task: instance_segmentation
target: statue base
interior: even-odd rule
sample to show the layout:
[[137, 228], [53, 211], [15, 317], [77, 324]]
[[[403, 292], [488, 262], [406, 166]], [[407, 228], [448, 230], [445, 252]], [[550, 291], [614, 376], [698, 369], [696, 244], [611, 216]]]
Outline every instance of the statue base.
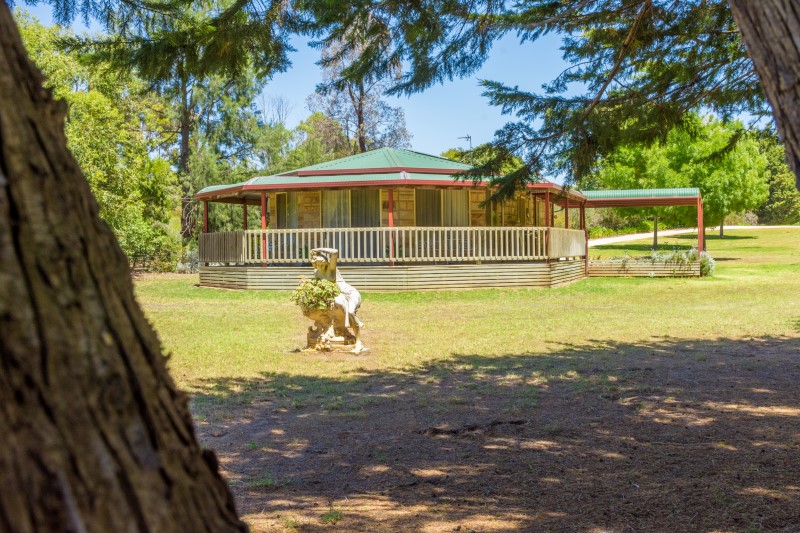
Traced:
[[[325, 330], [318, 322], [316, 327], [309, 327], [307, 338], [307, 348], [303, 351], [332, 352], [347, 352], [359, 354], [367, 350], [360, 341], [346, 329], [342, 332], [344, 335], [331, 335], [331, 329]], [[320, 332], [327, 331], [324, 333]]]

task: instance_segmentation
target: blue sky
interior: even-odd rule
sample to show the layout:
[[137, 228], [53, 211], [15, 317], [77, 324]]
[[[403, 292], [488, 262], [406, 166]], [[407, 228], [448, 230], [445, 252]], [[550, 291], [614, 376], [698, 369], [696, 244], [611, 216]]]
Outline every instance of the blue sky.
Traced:
[[[498, 109], [489, 105], [487, 99], [481, 96], [482, 88], [477, 84], [480, 79], [496, 80], [512, 86], [517, 85], [524, 90], [539, 91], [543, 83], [547, 83], [567, 66], [561, 59], [560, 37], [550, 35], [534, 43], [520, 44], [514, 36], [508, 36], [496, 43], [482, 69], [473, 76], [456, 80], [432, 87], [424, 92], [405, 97], [387, 98], [390, 105], [402, 107], [405, 112], [407, 127], [413, 136], [411, 142], [413, 149], [436, 155], [451, 147], [468, 148], [468, 140], [458, 138], [471, 135], [474, 146], [491, 140], [495, 131], [512, 117], [503, 116]], [[292, 65], [288, 71], [275, 75], [265, 88], [265, 95], [282, 97], [290, 102], [292, 109], [288, 119], [288, 127], [294, 127], [309, 114], [305, 101], [322, 79], [319, 67], [315, 64], [319, 55], [318, 51], [308, 46], [305, 39], [297, 37], [291, 42], [297, 50], [290, 55]], [[37, 17], [43, 24], [52, 24], [50, 6], [39, 4], [25, 9]], [[85, 31], [86, 27], [78, 22], [74, 26], [76, 32]]]
[[[509, 85], [517, 85], [526, 90], [538, 91], [543, 83], [549, 82], [567, 66], [561, 59], [560, 38], [549, 36], [537, 42], [521, 44], [513, 37], [507, 37], [497, 42], [483, 68], [472, 77], [456, 80], [432, 87], [423, 92], [404, 97], [386, 98], [390, 105], [402, 107], [405, 112], [408, 130], [414, 135], [410, 143], [415, 150], [434, 154], [438, 154], [451, 147], [468, 147], [468, 141], [460, 138], [470, 134], [474, 146], [491, 140], [495, 131], [511, 118], [500, 114], [500, 109], [489, 105], [487, 99], [481, 96], [482, 89], [478, 84], [480, 78], [501, 81]], [[287, 72], [278, 74], [266, 85], [265, 94], [284, 97], [292, 102], [293, 108], [289, 122], [294, 125], [308, 115], [304, 100], [322, 79], [317, 65], [318, 51], [308, 47], [304, 40], [296, 39], [293, 44], [297, 51], [290, 55], [293, 65]]]

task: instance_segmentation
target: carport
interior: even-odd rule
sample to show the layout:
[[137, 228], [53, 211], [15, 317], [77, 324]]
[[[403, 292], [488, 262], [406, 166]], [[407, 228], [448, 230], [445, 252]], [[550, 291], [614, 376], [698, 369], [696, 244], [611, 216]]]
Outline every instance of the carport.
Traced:
[[644, 189], [610, 190], [581, 191], [586, 198], [585, 203], [585, 208], [626, 207], [634, 208], [643, 207], [682, 206], [696, 206], [697, 210], [698, 243], [697, 250], [704, 251], [705, 247], [702, 197], [699, 188], [667, 188], [665, 189]]

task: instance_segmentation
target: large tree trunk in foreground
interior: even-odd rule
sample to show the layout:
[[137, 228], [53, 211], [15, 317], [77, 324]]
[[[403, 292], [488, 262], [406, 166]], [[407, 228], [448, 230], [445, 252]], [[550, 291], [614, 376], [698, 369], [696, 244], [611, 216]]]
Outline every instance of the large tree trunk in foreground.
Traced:
[[158, 339], [134, 299], [126, 260], [109, 228], [98, 218], [98, 209], [85, 180], [66, 147], [63, 131], [64, 106], [53, 101], [26, 55], [7, 5], [0, 1], [0, 364], [0, 480], [0, 530], [22, 533], [36, 531], [115, 532], [240, 531], [246, 528], [237, 518], [231, 494], [218, 473], [214, 454], [200, 450], [185, 400], [168, 375]]
[[764, 92], [773, 109], [773, 113], [779, 133], [785, 145], [787, 160], [796, 177], [796, 185], [800, 190], [800, 4], [795, 0], [729, 0], [734, 18], [744, 37], [748, 52], [759, 75]]

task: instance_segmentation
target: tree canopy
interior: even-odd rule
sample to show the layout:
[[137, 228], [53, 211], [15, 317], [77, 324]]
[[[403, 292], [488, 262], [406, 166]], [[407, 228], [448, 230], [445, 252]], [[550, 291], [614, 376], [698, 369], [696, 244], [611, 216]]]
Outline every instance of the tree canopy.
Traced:
[[[505, 177], [506, 181], [529, 181], [547, 175], [578, 181], [592, 174], [601, 158], [621, 145], [663, 142], [674, 127], [692, 130], [686, 114], [699, 111], [712, 112], [725, 121], [745, 113], [756, 118], [770, 114], [759, 80], [772, 85], [789, 83], [794, 68], [783, 68], [800, 62], [786, 47], [791, 41], [790, 26], [770, 23], [799, 18], [780, 0], [766, 0], [756, 3], [719, 0], [536, 0], [511, 4], [493, 0], [408, 3], [401, 1], [331, 3], [306, 0], [291, 3], [242, 0], [218, 4], [176, 0], [143, 4], [121, 3], [118, 15], [107, 15], [118, 2], [100, 4], [82, 0], [58, 4], [61, 16], [96, 15], [111, 29], [130, 34], [155, 52], [184, 46], [191, 50], [190, 66], [200, 72], [237, 72], [245, 63], [241, 56], [260, 58], [255, 61], [274, 69], [284, 68], [288, 32], [297, 31], [313, 35], [322, 46], [338, 46], [341, 53], [354, 57], [339, 73], [340, 85], [399, 72], [389, 92], [409, 94], [450, 79], [473, 74], [484, 64], [495, 40], [512, 33], [522, 42], [533, 41], [550, 32], [562, 35], [564, 56], [571, 66], [539, 91], [505, 85], [502, 80], [482, 81], [489, 103], [498, 106], [513, 119], [496, 133], [494, 144], [523, 159], [524, 167]], [[734, 14], [750, 35], [750, 48], [759, 51], [760, 75], [750, 58]], [[179, 20], [168, 33], [152, 32], [153, 23], [166, 13]], [[793, 141], [794, 122], [783, 116], [776, 122], [783, 139]], [[791, 102], [791, 94], [784, 100], [770, 91], [776, 113]], [[157, 71], [156, 54], [141, 56], [143, 67]], [[774, 35], [773, 42], [761, 43], [765, 34]], [[786, 149], [800, 152], [791, 141]], [[486, 175], [488, 167], [475, 171]]]
[[177, 247], [177, 235], [168, 223], [174, 206], [175, 176], [166, 158], [151, 155], [168, 126], [163, 116], [165, 109], [160, 100], [144, 91], [145, 83], [134, 75], [120, 75], [107, 63], [101, 63], [89, 68], [82, 64], [76, 54], [63, 52], [58, 45], [59, 41], [70, 35], [67, 30], [43, 26], [35, 19], [19, 11], [17, 17], [25, 45], [38, 60], [38, 64], [47, 78], [47, 86], [68, 103], [66, 134], [70, 150], [81, 168], [100, 207], [100, 215], [113, 230], [126, 254], [133, 259], [146, 258], [167, 262]]
[[[726, 123], [708, 118], [690, 116], [692, 134], [678, 127], [668, 132], [666, 142], [646, 147], [634, 146], [620, 147], [602, 161], [596, 177], [599, 183], [608, 188], [667, 188], [698, 187], [703, 197], [705, 217], [708, 222], [722, 226], [727, 215], [757, 208], [767, 200], [767, 157], [761, 153], [758, 140], [749, 134], [737, 140], [741, 133], [741, 125], [734, 123]], [[695, 215], [693, 209], [674, 207], [654, 208], [655, 213], [673, 223], [691, 225]]]

